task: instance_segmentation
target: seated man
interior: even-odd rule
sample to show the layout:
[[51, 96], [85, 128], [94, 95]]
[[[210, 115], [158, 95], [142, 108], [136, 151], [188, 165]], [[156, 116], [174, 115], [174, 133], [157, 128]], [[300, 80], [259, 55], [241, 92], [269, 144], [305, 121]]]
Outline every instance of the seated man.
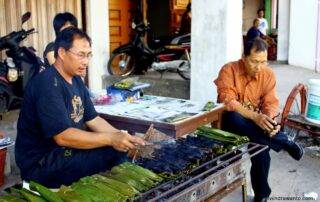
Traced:
[[[222, 129], [241, 135], [247, 135], [251, 142], [267, 145], [272, 149], [278, 152], [281, 150], [287, 151], [294, 159], [299, 160], [302, 158], [304, 152], [302, 147], [294, 142], [288, 140], [287, 136], [283, 133], [279, 132], [280, 126], [276, 124], [274, 118], [278, 113], [279, 100], [276, 95], [276, 81], [273, 71], [267, 65], [267, 45], [263, 40], [256, 38], [245, 45], [243, 58], [237, 61], [229, 63], [223, 66], [219, 74], [218, 78], [214, 81], [217, 87], [218, 93], [218, 101], [226, 104], [227, 111], [222, 115]], [[252, 158], [251, 177], [252, 185], [255, 195], [255, 201], [263, 201], [270, 195], [271, 190], [268, 183], [268, 176], [270, 163], [269, 149]]]
[[[68, 12], [63, 12], [65, 13], [59, 13], [54, 17], [53, 24], [54, 29], [56, 37], [63, 29], [70, 27], [78, 27], [78, 22], [75, 16], [72, 14]], [[54, 41], [52, 42], [50, 42], [45, 48], [43, 55], [44, 61], [46, 68], [50, 67], [55, 61], [54, 52]]]
[[268, 44], [271, 45], [275, 44], [274, 39], [268, 36], [269, 35], [265, 35], [259, 30], [258, 26], [259, 28], [259, 19], [257, 18], [253, 20], [253, 25], [248, 31], [246, 37], [246, 41], [248, 42], [253, 40], [258, 37], [259, 38], [261, 38], [267, 41]]
[[265, 35], [262, 33], [261, 32], [258, 28], [259, 26], [259, 19], [255, 18], [257, 19], [254, 19], [253, 24], [253, 26], [249, 29], [247, 33], [246, 38], [247, 41], [251, 41], [258, 37], [263, 38]]
[[181, 19], [180, 25], [180, 29], [179, 33], [180, 35], [189, 34], [191, 33], [191, 23], [192, 19], [191, 21], [192, 16], [191, 9], [191, 3], [188, 3], [188, 4], [185, 11], [182, 16]]
[[[113, 127], [104, 120], [98, 116], [90, 99], [89, 94], [83, 82], [80, 77], [86, 70], [91, 56], [91, 41], [87, 34], [80, 30], [74, 27], [63, 30], [57, 37], [55, 44], [55, 54], [56, 60], [52, 68], [49, 68], [40, 73], [30, 81], [25, 91], [24, 103], [21, 109], [18, 124], [18, 131], [15, 150], [16, 162], [21, 171], [22, 179], [27, 181], [33, 180], [52, 188], [56, 188], [63, 184], [68, 185], [84, 176], [91, 175], [109, 169], [122, 161], [126, 158], [126, 152], [130, 149], [134, 149], [136, 145], [143, 145], [144, 141], [140, 138], [132, 136]], [[84, 127], [89, 128], [91, 132], [85, 131]]]

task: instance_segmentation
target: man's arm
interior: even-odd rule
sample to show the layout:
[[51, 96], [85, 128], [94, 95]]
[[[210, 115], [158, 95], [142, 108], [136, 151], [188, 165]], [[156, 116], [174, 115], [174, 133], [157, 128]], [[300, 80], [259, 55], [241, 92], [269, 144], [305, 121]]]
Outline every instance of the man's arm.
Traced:
[[266, 25], [266, 35], [268, 35], [269, 26], [268, 21], [264, 18]]
[[276, 44], [273, 38], [267, 35], [265, 35], [259, 31], [260, 33], [260, 37], [265, 40], [268, 45], [272, 45]]
[[270, 69], [269, 79], [266, 83], [265, 87], [264, 88], [264, 93], [261, 100], [262, 103], [261, 108], [262, 113], [266, 114], [267, 115], [272, 118], [273, 117], [274, 117], [278, 114], [279, 106], [279, 100], [277, 96], [276, 95], [276, 79], [274, 73]]
[[58, 145], [72, 148], [85, 149], [91, 149], [106, 146], [111, 146], [120, 151], [126, 151], [129, 149], [134, 149], [136, 144], [140, 145], [145, 143], [141, 138], [133, 136], [125, 132], [119, 130], [110, 125], [107, 121], [98, 116], [91, 120], [86, 122], [86, 125], [94, 132], [90, 132], [74, 128], [69, 128], [54, 137], [54, 139]]
[[110, 136], [112, 135], [109, 136], [103, 133], [93, 132], [86, 131], [75, 128], [69, 128], [54, 136], [53, 137], [56, 142], [59, 146], [61, 146], [80, 149], [89, 149], [101, 147], [106, 146], [111, 146], [111, 141]]
[[240, 104], [234, 106], [234, 111], [238, 113], [244, 117], [251, 120], [255, 123], [261, 128], [266, 131], [271, 132], [275, 129], [274, 128], [273, 124], [276, 124], [274, 120], [266, 115], [262, 113], [258, 113], [247, 109]]
[[107, 133], [105, 132], [90, 132], [74, 128], [68, 128], [62, 132], [52, 137], [59, 146], [72, 148], [83, 149], [90, 149], [97, 148], [105, 146], [111, 146], [120, 151], [127, 151], [130, 149], [134, 149], [136, 144], [142, 145], [145, 143], [141, 138], [133, 136], [125, 132], [119, 131], [111, 131]]
[[105, 120], [99, 116], [97, 116], [97, 117], [91, 120], [86, 122], [86, 125], [94, 132], [119, 132], [119, 130], [115, 128], [111, 125]]

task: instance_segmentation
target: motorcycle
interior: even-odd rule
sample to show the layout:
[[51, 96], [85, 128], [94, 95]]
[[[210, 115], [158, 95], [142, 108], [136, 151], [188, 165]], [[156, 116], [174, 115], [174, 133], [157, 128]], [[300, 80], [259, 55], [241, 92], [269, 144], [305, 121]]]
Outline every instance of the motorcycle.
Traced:
[[[33, 28], [29, 30], [22, 29], [19, 31], [14, 31], [5, 36], [0, 38], [0, 51], [6, 50], [6, 54], [7, 58], [0, 62], [0, 114], [11, 110], [20, 108], [23, 98], [23, 91], [29, 81], [38, 73], [43, 69], [44, 65], [40, 58], [36, 56], [34, 48], [30, 47], [20, 46], [20, 42], [22, 42], [25, 38], [31, 34], [35, 33], [35, 29]], [[31, 13], [27, 11], [21, 18], [22, 25], [31, 18]]]
[[157, 71], [161, 72], [169, 70], [176, 70], [179, 75], [186, 80], [190, 80], [190, 34], [185, 35], [176, 37], [172, 40], [170, 44], [164, 46], [154, 50], [148, 47], [148, 45], [144, 42], [143, 38], [150, 28], [142, 22], [135, 24], [133, 21], [132, 27], [136, 32], [134, 39], [129, 43], [121, 46], [115, 49], [112, 53], [110, 58], [108, 62], [108, 71], [110, 75], [114, 75], [127, 76], [135, 73], [139, 74], [151, 68]]

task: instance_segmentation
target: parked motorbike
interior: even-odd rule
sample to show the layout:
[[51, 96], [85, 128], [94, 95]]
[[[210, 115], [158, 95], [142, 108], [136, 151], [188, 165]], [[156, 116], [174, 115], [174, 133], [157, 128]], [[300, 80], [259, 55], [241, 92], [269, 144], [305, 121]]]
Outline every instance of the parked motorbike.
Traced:
[[[0, 62], [0, 113], [6, 112], [14, 109], [18, 109], [21, 105], [23, 98], [23, 91], [29, 80], [35, 76], [44, 66], [40, 58], [35, 55], [35, 50], [31, 47], [20, 46], [20, 42], [24, 40], [28, 35], [35, 33], [35, 29], [33, 28], [29, 30], [22, 29], [19, 31], [14, 31], [5, 36], [0, 38], [0, 51], [6, 50], [6, 54], [7, 58]], [[29, 20], [31, 16], [30, 11], [21, 16], [21, 20], [22, 24]]]
[[186, 80], [190, 80], [190, 34], [188, 35], [180, 36], [173, 39], [170, 44], [167, 45], [154, 50], [148, 47], [148, 45], [144, 42], [143, 37], [145, 36], [146, 32], [150, 30], [149, 26], [146, 25], [142, 22], [135, 24], [133, 21], [132, 27], [136, 32], [134, 39], [129, 43], [121, 46], [114, 50], [108, 62], [108, 72], [113, 75], [127, 76], [134, 73], [139, 74], [151, 68], [160, 72], [168, 70], [176, 70], [179, 75]]

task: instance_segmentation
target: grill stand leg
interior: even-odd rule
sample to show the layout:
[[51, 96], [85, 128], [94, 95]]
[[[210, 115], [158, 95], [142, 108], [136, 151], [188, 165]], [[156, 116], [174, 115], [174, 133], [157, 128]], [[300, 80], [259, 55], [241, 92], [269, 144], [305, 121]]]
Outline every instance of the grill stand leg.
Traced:
[[242, 190], [242, 194], [243, 202], [248, 202], [247, 187], [246, 179], [243, 179]]

